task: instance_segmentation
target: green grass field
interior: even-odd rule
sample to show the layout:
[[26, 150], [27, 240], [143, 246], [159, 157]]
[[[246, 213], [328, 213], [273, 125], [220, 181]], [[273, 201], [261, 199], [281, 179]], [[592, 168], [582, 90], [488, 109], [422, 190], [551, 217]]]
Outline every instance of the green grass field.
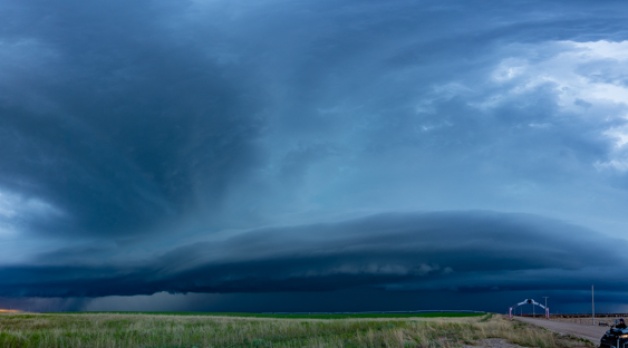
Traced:
[[419, 312], [372, 312], [350, 313], [260, 313], [238, 312], [90, 312], [72, 313], [76, 314], [136, 314], [193, 316], [224, 317], [253, 318], [284, 319], [355, 319], [382, 318], [452, 318], [475, 317], [486, 315], [488, 313], [475, 311], [423, 311]]
[[64, 313], [30, 314], [0, 314], [0, 348], [22, 347], [179, 347], [458, 347], [475, 344], [489, 338], [501, 338], [513, 343], [530, 347], [584, 347], [586, 343], [567, 337], [560, 337], [548, 331], [504, 319], [500, 316], [489, 314], [462, 316], [450, 313], [426, 313], [409, 317], [407, 313], [389, 314], [385, 316], [369, 314], [310, 315], [221, 313], [200, 314], [132, 313]]

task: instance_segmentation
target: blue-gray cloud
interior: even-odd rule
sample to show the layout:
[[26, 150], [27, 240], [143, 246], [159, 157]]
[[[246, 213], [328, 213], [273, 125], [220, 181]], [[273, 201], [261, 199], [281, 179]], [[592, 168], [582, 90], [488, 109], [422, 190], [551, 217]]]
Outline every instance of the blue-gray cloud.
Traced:
[[581, 289], [583, 283], [594, 281], [608, 291], [621, 289], [627, 284], [611, 275], [624, 269], [623, 241], [606, 237], [573, 225], [534, 216], [485, 212], [451, 212], [439, 213], [387, 214], [340, 222], [249, 231], [219, 242], [201, 242], [174, 249], [148, 262], [131, 262], [113, 259], [94, 263], [94, 256], [103, 250], [63, 250], [53, 255], [43, 255], [39, 262], [0, 268], [1, 279], [0, 296], [37, 297], [90, 297], [148, 295], [160, 292], [183, 293], [245, 293], [349, 291], [353, 289], [378, 289], [390, 292], [443, 291], [453, 294], [471, 292], [494, 292], [501, 295], [515, 292], [554, 289], [569, 292]]
[[[9, 92], [1, 106], [3, 116], [0, 120], [2, 170], [0, 174], [0, 187], [23, 196], [37, 198], [65, 213], [61, 221], [31, 221], [38, 230], [50, 234], [114, 234], [138, 233], [168, 217], [180, 217], [200, 206], [216, 210], [227, 188], [255, 163], [256, 152], [251, 143], [260, 127], [254, 116], [254, 97], [246, 97], [247, 88], [233, 82], [239, 73], [232, 75], [203, 53], [200, 47], [182, 43], [178, 47], [160, 19], [166, 14], [158, 2], [135, 3], [133, 9], [118, 2], [96, 7], [75, 3], [72, 12], [63, 6], [50, 8], [44, 4], [35, 2], [25, 6], [22, 20], [32, 19], [36, 26], [29, 32], [15, 33], [5, 44], [17, 49], [21, 46], [44, 46], [53, 53], [51, 72], [28, 79], [27, 72], [7, 71], [24, 88]], [[138, 11], [139, 18], [128, 11]]]
[[[615, 290], [617, 286], [604, 279], [603, 265], [623, 261], [621, 255], [606, 251], [613, 235], [621, 242], [625, 218], [628, 139], [628, 40], [621, 0], [603, 3], [520, 1], [497, 5], [474, 1], [259, 1], [187, 1], [171, 4], [158, 0], [93, 4], [73, 0], [51, 6], [46, 1], [8, 1], [0, 5], [0, 256], [4, 296], [98, 296], [198, 292], [349, 291], [354, 288], [401, 292], [441, 289], [468, 293], [498, 289], [521, 292], [548, 283], [554, 289], [573, 289], [593, 278]], [[437, 213], [376, 215], [383, 212], [478, 211], [482, 210], [534, 214], [548, 220], [521, 215]], [[594, 263], [584, 264], [575, 255], [588, 256]]]

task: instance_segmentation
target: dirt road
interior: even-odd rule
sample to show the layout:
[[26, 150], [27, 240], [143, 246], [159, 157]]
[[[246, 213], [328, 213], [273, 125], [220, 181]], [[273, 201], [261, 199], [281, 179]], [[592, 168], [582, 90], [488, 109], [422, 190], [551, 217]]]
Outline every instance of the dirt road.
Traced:
[[571, 335], [590, 340], [597, 346], [602, 336], [608, 329], [608, 327], [602, 326], [594, 326], [590, 324], [581, 324], [570, 322], [566, 322], [554, 320], [538, 319], [519, 317], [515, 317], [515, 320], [518, 320], [540, 326], [562, 334]]

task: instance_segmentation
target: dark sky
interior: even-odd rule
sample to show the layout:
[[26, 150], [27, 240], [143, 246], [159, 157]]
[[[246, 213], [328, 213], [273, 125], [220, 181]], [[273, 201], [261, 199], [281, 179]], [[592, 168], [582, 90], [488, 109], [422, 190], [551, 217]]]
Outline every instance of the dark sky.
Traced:
[[0, 6], [0, 306], [40, 310], [360, 311], [377, 310], [461, 309], [501, 311], [524, 299], [548, 297], [553, 311], [590, 311], [591, 285], [595, 285], [599, 311], [626, 311], [628, 224], [628, 6], [624, 1], [450, 1], [298, 0], [82, 1], [4, 0]]

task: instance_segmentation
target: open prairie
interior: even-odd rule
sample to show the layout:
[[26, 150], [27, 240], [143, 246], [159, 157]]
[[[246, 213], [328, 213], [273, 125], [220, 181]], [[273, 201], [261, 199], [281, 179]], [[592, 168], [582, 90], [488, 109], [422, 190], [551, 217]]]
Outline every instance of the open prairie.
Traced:
[[18, 314], [4, 314], [0, 316], [0, 347], [8, 348], [19, 347], [239, 347], [467, 347], [471, 346], [484, 347], [591, 347], [592, 343], [570, 336], [563, 336], [532, 325], [516, 321], [509, 321], [498, 315], [488, 314], [464, 317], [383, 317], [334, 319], [250, 317], [177, 314], [69, 313], [41, 314], [22, 313]]

